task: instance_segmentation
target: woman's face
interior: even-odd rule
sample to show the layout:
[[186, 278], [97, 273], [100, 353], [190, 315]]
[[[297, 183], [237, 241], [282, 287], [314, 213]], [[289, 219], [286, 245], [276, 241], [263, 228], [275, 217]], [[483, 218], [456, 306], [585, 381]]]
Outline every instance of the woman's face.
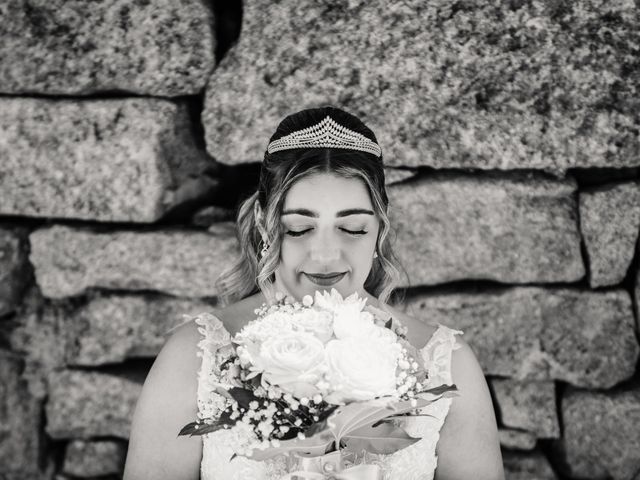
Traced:
[[299, 180], [291, 187], [286, 196], [281, 216], [283, 235], [279, 265], [276, 271], [276, 289], [299, 300], [306, 294], [313, 295], [316, 290], [329, 290], [335, 287], [343, 297], [357, 292], [364, 297], [364, 283], [371, 269], [379, 226], [379, 220], [374, 212], [368, 190], [363, 181], [356, 179], [349, 179], [329, 174], [316, 174]]

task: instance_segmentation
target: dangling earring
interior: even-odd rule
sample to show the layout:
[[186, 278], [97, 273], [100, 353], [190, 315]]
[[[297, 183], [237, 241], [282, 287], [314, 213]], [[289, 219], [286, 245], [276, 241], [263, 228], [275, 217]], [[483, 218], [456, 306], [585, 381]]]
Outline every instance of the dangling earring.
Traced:
[[263, 240], [263, 246], [261, 251], [260, 256], [263, 257], [267, 254], [269, 247], [269, 243]]
[[376, 252], [374, 252], [373, 258], [378, 258], [378, 253]]

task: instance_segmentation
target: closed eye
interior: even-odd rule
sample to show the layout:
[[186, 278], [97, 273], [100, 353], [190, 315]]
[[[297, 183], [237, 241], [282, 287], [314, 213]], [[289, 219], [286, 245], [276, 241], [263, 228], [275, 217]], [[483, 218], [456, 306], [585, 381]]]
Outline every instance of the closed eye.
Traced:
[[[305, 229], [307, 230], [296, 231], [290, 230], [286, 231], [286, 234], [293, 237], [299, 237], [313, 229]], [[369, 232], [362, 230], [355, 231], [342, 228], [341, 230], [351, 235], [356, 236], [360, 236], [365, 234]]]
[[368, 232], [363, 230], [355, 231], [354, 231], [346, 229], [341, 229], [344, 231], [352, 235], [358, 236], [363, 235], [367, 233]]

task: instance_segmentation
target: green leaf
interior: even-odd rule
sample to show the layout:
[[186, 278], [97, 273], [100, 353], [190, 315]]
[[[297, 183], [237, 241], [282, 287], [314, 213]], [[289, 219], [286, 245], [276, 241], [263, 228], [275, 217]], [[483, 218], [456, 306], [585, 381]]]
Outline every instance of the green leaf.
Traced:
[[407, 447], [421, 439], [411, 437], [402, 429], [396, 426], [389, 424], [383, 424], [376, 427], [365, 427], [357, 430], [344, 437], [341, 441], [345, 443], [347, 450], [358, 453], [363, 450], [377, 454], [390, 454]]
[[[450, 385], [442, 384], [442, 385], [428, 389], [421, 390], [417, 393], [429, 393], [435, 395], [443, 395], [447, 393], [457, 392], [458, 390], [455, 384]], [[456, 394], [452, 396], [458, 396]]]
[[184, 426], [179, 432], [178, 436], [183, 435], [202, 435], [219, 430], [227, 426], [232, 427], [239, 419], [230, 419], [231, 412], [227, 410], [224, 410], [216, 421], [210, 424], [200, 421], [192, 422]]
[[252, 390], [236, 387], [232, 387], [228, 392], [237, 403], [239, 407], [244, 408], [247, 410], [249, 409], [249, 403], [252, 401], [261, 401], [261, 399], [255, 396]]
[[188, 435], [193, 436], [202, 435], [216, 431], [221, 429], [228, 425], [227, 423], [217, 421], [211, 424], [207, 424], [195, 422], [190, 423], [184, 426], [179, 433], [178, 436], [184, 435]]

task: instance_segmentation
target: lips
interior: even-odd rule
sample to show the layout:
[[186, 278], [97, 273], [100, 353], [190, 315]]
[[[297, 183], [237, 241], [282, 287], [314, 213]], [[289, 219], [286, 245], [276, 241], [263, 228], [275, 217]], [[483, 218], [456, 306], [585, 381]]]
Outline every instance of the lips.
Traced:
[[315, 274], [303, 273], [311, 282], [321, 286], [325, 286], [332, 285], [340, 281], [346, 274], [346, 271], [341, 273], [319, 274]]

